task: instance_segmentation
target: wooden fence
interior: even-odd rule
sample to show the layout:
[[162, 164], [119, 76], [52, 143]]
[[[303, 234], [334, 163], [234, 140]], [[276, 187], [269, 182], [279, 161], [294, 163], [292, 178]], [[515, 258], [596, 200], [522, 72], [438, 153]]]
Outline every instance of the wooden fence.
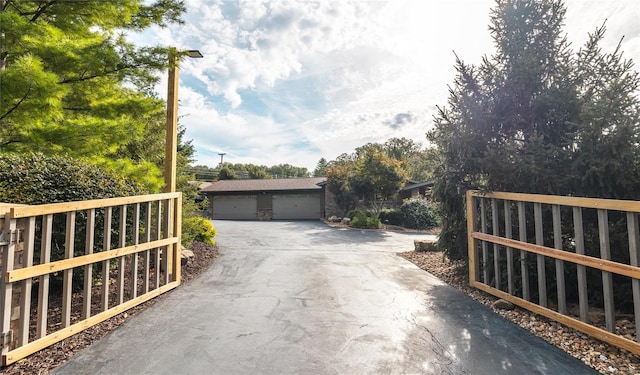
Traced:
[[181, 193], [159, 194], [32, 206], [0, 204], [0, 234], [1, 272], [4, 277], [0, 279], [0, 344], [2, 348], [2, 365], [5, 366], [127, 310], [178, 286], [180, 282], [180, 263]]
[[[640, 354], [640, 267], [640, 231], [638, 217], [640, 202], [497, 192], [483, 194], [477, 191], [468, 191], [466, 197], [469, 255], [469, 277], [472, 286], [624, 349]], [[624, 321], [636, 323], [636, 332], [623, 332]], [[616, 309], [615, 300], [634, 302]], [[601, 310], [603, 314], [592, 314]], [[610, 238], [611, 232], [616, 238]]]

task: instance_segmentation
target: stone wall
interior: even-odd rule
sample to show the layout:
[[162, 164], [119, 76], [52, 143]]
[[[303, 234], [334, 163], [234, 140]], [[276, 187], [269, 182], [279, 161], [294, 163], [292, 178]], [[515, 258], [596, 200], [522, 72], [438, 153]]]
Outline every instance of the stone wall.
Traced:
[[257, 220], [261, 221], [265, 221], [272, 220], [272, 209], [258, 209], [257, 212]]
[[335, 195], [330, 190], [327, 185], [324, 190], [325, 192], [325, 219], [333, 216], [342, 217], [346, 214], [342, 211], [338, 205]]

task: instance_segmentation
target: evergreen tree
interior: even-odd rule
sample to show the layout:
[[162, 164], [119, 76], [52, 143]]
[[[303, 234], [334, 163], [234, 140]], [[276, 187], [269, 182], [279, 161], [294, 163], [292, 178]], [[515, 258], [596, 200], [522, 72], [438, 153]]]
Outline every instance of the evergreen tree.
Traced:
[[[427, 135], [440, 151], [434, 197], [440, 202], [443, 215], [439, 244], [453, 260], [466, 257], [466, 221], [464, 207], [464, 194], [467, 189], [608, 197], [639, 197], [640, 181], [637, 177], [637, 133], [639, 116], [637, 99], [638, 77], [631, 69], [631, 63], [622, 61], [620, 50], [605, 55], [598, 46], [605, 29], [600, 28], [591, 36], [587, 45], [576, 54], [571, 51], [562, 31], [565, 9], [561, 0], [498, 0], [492, 12], [490, 30], [497, 51], [491, 56], [484, 58], [479, 66], [468, 65], [456, 58], [457, 76], [451, 89], [447, 106], [438, 108], [434, 129]], [[611, 184], [617, 177], [623, 182]]]
[[326, 175], [325, 171], [328, 165], [328, 163], [326, 159], [325, 158], [321, 158], [316, 165], [316, 166], [313, 172], [313, 177], [322, 177]]
[[571, 191], [574, 195], [607, 198], [640, 200], [640, 101], [638, 97], [640, 82], [639, 72], [633, 70], [633, 61], [624, 60], [619, 44], [612, 53], [603, 53], [598, 43], [604, 38], [605, 26], [597, 28], [590, 36], [586, 46], [578, 51], [577, 56], [575, 77], [580, 108], [577, 118], [574, 122], [575, 130], [571, 170], [571, 186], [576, 188]]

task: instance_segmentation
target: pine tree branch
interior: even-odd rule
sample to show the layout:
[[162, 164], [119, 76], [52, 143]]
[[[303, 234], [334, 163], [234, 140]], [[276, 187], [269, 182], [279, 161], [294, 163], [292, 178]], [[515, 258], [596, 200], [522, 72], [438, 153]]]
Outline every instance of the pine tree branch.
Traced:
[[106, 70], [101, 73], [77, 78], [71, 78], [62, 80], [57, 83], [62, 84], [82, 82], [85, 81], [101, 77], [116, 73], [128, 69], [139, 68], [143, 64], [137, 64], [135, 65], [129, 65], [121, 67], [111, 70]]
[[2, 120], [5, 118], [18, 108], [25, 99], [29, 96], [31, 89], [31, 85], [30, 85], [27, 90], [27, 91], [23, 97], [11, 108], [7, 111], [4, 115], [0, 116], [0, 120]]
[[5, 142], [0, 142], [0, 149], [5, 146], [9, 145], [10, 144], [23, 142], [21, 140], [13, 139], [12, 140], [4, 141]]
[[57, 3], [58, 3], [58, 0], [52, 0], [40, 6], [33, 16], [30, 20], [30, 22], [35, 22], [41, 15], [45, 13], [46, 10]]

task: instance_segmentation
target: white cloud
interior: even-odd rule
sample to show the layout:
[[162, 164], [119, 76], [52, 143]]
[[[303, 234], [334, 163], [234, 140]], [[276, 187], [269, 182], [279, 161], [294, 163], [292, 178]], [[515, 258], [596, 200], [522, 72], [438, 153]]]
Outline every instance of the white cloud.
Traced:
[[[182, 85], [188, 81], [192, 88], [180, 87], [180, 114], [189, 114], [180, 120], [187, 126], [187, 138], [193, 138], [200, 162], [215, 165], [219, 162], [218, 152], [226, 152], [225, 161], [264, 164], [288, 163], [313, 168], [320, 157], [332, 159], [367, 142], [382, 142], [391, 137], [407, 137], [426, 144], [425, 133], [431, 125], [436, 104], [446, 104], [447, 88], [455, 76], [453, 51], [466, 62], [477, 64], [483, 55], [490, 55], [494, 50], [488, 29], [490, 8], [496, 4], [491, 0], [459, 0], [437, 1], [410, 0], [368, 1], [363, 0], [273, 1], [243, 0], [186, 0], [187, 12], [185, 26], [146, 33], [136, 39], [139, 43], [172, 45], [182, 49], [198, 48], [205, 55], [204, 59], [183, 61], [181, 68]], [[584, 43], [586, 35], [608, 18], [607, 48], [613, 48], [624, 34], [624, 55], [640, 62], [640, 8], [638, 0], [565, 0], [568, 8], [566, 29], [575, 48]], [[165, 83], [158, 90], [165, 91]]]

